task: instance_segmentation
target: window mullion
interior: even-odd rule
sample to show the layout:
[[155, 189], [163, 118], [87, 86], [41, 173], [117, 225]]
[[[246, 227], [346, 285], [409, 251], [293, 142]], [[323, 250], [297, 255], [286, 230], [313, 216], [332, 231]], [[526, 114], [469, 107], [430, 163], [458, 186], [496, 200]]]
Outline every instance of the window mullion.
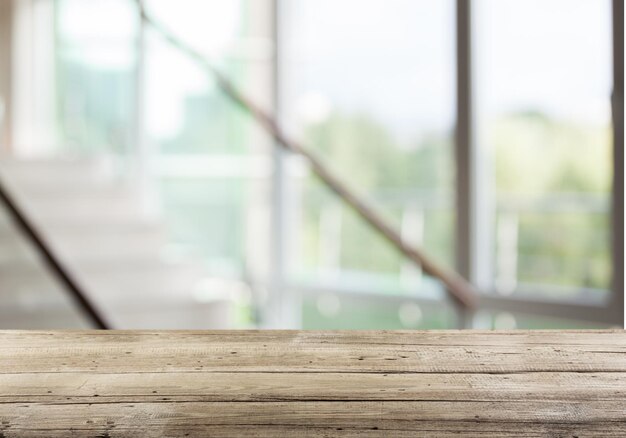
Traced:
[[[456, 226], [456, 238], [457, 268], [460, 274], [466, 278], [480, 290], [490, 290], [493, 285], [492, 225], [493, 219], [493, 198], [490, 183], [492, 173], [488, 157], [478, 141], [480, 134], [476, 122], [476, 110], [474, 73], [473, 31], [472, 0], [456, 0], [457, 62], [457, 120], [455, 136], [456, 166], [457, 171], [456, 188], [457, 209]], [[471, 316], [468, 312], [462, 312], [461, 325], [469, 328]]]
[[623, 209], [624, 193], [624, 133], [623, 128], [624, 112], [623, 108], [624, 78], [624, 32], [623, 28], [624, 6], [623, 0], [613, 0], [612, 14], [613, 24], [613, 92], [612, 96], [613, 124], [613, 169], [612, 210], [612, 292], [610, 307], [616, 313], [612, 319], [618, 322], [623, 322], [625, 311], [624, 306], [624, 235], [623, 231], [624, 219]]

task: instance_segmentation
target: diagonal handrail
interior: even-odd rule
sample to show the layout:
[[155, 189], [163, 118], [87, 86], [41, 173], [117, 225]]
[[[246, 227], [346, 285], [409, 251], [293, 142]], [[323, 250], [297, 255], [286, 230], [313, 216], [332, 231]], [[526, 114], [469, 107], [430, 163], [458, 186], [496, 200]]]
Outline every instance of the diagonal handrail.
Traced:
[[204, 56], [177, 37], [148, 14], [141, 0], [135, 0], [139, 9], [142, 21], [148, 24], [173, 46], [193, 59], [210, 73], [223, 93], [237, 104], [265, 129], [268, 134], [283, 148], [304, 157], [317, 177], [333, 191], [373, 228], [378, 232], [401, 253], [420, 267], [427, 274], [439, 279], [446, 287], [449, 294], [457, 303], [466, 308], [474, 308], [478, 299], [478, 295], [473, 286], [459, 274], [440, 265], [430, 258], [421, 250], [410, 245], [404, 241], [398, 232], [376, 209], [349, 187], [315, 155], [300, 144], [286, 137], [271, 114], [264, 110], [237, 89], [233, 82], [207, 60]]
[[41, 256], [44, 262], [63, 285], [75, 302], [88, 317], [91, 321], [94, 327], [98, 329], [109, 329], [107, 322], [94, 305], [86, 295], [78, 283], [52, 250], [42, 235], [34, 224], [30, 221], [25, 213], [11, 195], [8, 189], [0, 177], [0, 203], [4, 204], [17, 225], [36, 248]]

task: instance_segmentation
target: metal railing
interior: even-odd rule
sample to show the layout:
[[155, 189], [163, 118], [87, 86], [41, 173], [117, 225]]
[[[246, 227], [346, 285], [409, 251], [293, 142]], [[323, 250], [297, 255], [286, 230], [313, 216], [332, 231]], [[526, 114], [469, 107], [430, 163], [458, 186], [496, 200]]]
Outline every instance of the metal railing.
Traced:
[[[603, 284], [603, 279], [597, 280], [595, 285], [574, 284], [570, 285], [554, 282], [549, 285], [524, 268], [525, 261], [533, 265], [542, 264], [548, 259], [552, 264], [567, 261], [583, 265], [588, 259], [589, 253], [573, 253], [567, 236], [588, 237], [597, 242], [606, 242], [606, 248], [598, 243], [599, 251], [609, 251], [608, 243], [609, 223], [599, 223], [582, 236], [576, 228], [569, 228], [560, 221], [558, 228], [568, 242], [548, 246], [535, 243], [524, 247], [519, 241], [520, 232], [554, 236], [555, 228], [538, 228], [524, 222], [529, 218], [563, 215], [578, 219], [605, 218], [610, 208], [607, 196], [590, 194], [555, 193], [547, 195], [530, 197], [508, 196], [498, 202], [494, 213], [494, 276], [492, 288], [500, 295], [510, 295], [520, 288], [531, 286], [536, 290], [540, 284], [547, 289], [561, 290], [562, 294], [593, 291], [597, 292], [609, 287], [609, 278]], [[371, 197], [388, 210], [394, 210], [404, 239], [417, 246], [425, 246], [424, 236], [433, 236], [433, 230], [428, 229], [433, 213], [448, 211], [453, 216], [452, 195], [427, 194], [420, 190], [396, 189], [390, 192], [373, 193]], [[317, 251], [317, 269], [323, 277], [339, 280], [344, 269], [341, 262], [349, 248], [345, 248], [346, 216], [340, 203], [316, 192], [309, 194], [318, 213], [315, 219], [320, 239]], [[400, 283], [418, 285], [422, 278], [422, 270], [402, 262], [397, 266]], [[562, 254], [554, 254], [560, 250]]]

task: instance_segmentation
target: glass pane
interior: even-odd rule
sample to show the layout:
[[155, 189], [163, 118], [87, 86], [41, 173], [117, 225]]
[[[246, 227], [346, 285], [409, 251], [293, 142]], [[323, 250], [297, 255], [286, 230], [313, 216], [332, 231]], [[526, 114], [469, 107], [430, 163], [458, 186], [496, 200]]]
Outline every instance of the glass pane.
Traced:
[[[147, 145], [152, 154], [151, 167], [157, 182], [157, 193], [168, 228], [174, 254], [193, 254], [213, 278], [243, 279], [251, 283], [256, 280], [266, 280], [268, 260], [269, 188], [272, 143], [259, 127], [217, 87], [210, 73], [187, 55], [170, 44], [149, 27], [146, 36], [146, 51], [145, 118]], [[146, 3], [149, 14], [186, 44], [190, 45], [264, 108], [271, 109], [273, 93], [272, 83], [273, 59], [271, 36], [271, 12], [268, 1], [192, 0], [173, 2], [166, 0], [150, 0]]]
[[134, 3], [126, 0], [58, 0], [57, 5], [57, 43], [56, 58], [58, 134], [61, 152], [86, 153], [113, 153], [120, 154], [128, 152], [134, 139], [135, 79], [138, 15]]
[[240, 275], [244, 260], [244, 236], [241, 232], [245, 225], [245, 214], [244, 181], [240, 178], [229, 180], [202, 178], [161, 178], [162, 182], [159, 189], [164, 205], [164, 211], [170, 231], [171, 242], [182, 251], [196, 255], [209, 264], [213, 273], [220, 274]]
[[[320, 156], [347, 182], [378, 205], [405, 237], [448, 265], [453, 265], [453, 167], [452, 129], [454, 118], [454, 10], [452, 1], [377, 0], [363, 1], [298, 0], [284, 2], [281, 74], [281, 115], [286, 129]], [[292, 207], [298, 214], [293, 274], [299, 281], [322, 282], [367, 288], [374, 291], [439, 293], [438, 285], [422, 275], [366, 224], [306, 172], [294, 173], [289, 184], [297, 193]]]
[[[153, 31], [148, 31], [146, 62], [146, 98], [145, 102], [148, 142], [164, 154], [213, 154], [244, 155], [248, 153], [267, 153], [268, 141], [258, 137], [263, 135], [250, 117], [219, 90], [209, 73], [188, 56], [169, 44]], [[271, 98], [271, 59], [264, 58], [265, 54], [256, 58], [224, 56], [210, 59], [221, 71], [262, 105], [267, 106]]]
[[480, 146], [487, 152], [494, 170], [491, 190], [495, 203], [493, 267], [496, 291], [503, 294], [515, 293], [562, 297], [586, 294], [600, 296], [610, 283], [609, 224], [609, 199], [611, 176], [611, 125], [610, 98], [612, 78], [610, 0], [477, 0], [475, 10], [478, 124]]

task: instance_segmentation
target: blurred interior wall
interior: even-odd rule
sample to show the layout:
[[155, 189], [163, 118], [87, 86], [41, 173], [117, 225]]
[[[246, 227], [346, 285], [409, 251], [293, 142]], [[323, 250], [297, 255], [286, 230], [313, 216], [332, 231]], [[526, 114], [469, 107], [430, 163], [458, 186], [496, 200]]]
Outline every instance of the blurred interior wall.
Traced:
[[12, 49], [11, 67], [13, 80], [11, 86], [12, 93], [11, 110], [11, 154], [23, 157], [45, 156], [53, 152], [56, 140], [55, 127], [55, 92], [56, 88], [55, 65], [55, 22], [54, 18], [55, 2], [48, 0], [13, 0], [11, 41]]
[[0, 3], [0, 154], [4, 154], [9, 152], [11, 141], [10, 128], [11, 122], [12, 82], [11, 78], [12, 74], [12, 33], [13, 29], [12, 22], [14, 0], [2, 0]]

